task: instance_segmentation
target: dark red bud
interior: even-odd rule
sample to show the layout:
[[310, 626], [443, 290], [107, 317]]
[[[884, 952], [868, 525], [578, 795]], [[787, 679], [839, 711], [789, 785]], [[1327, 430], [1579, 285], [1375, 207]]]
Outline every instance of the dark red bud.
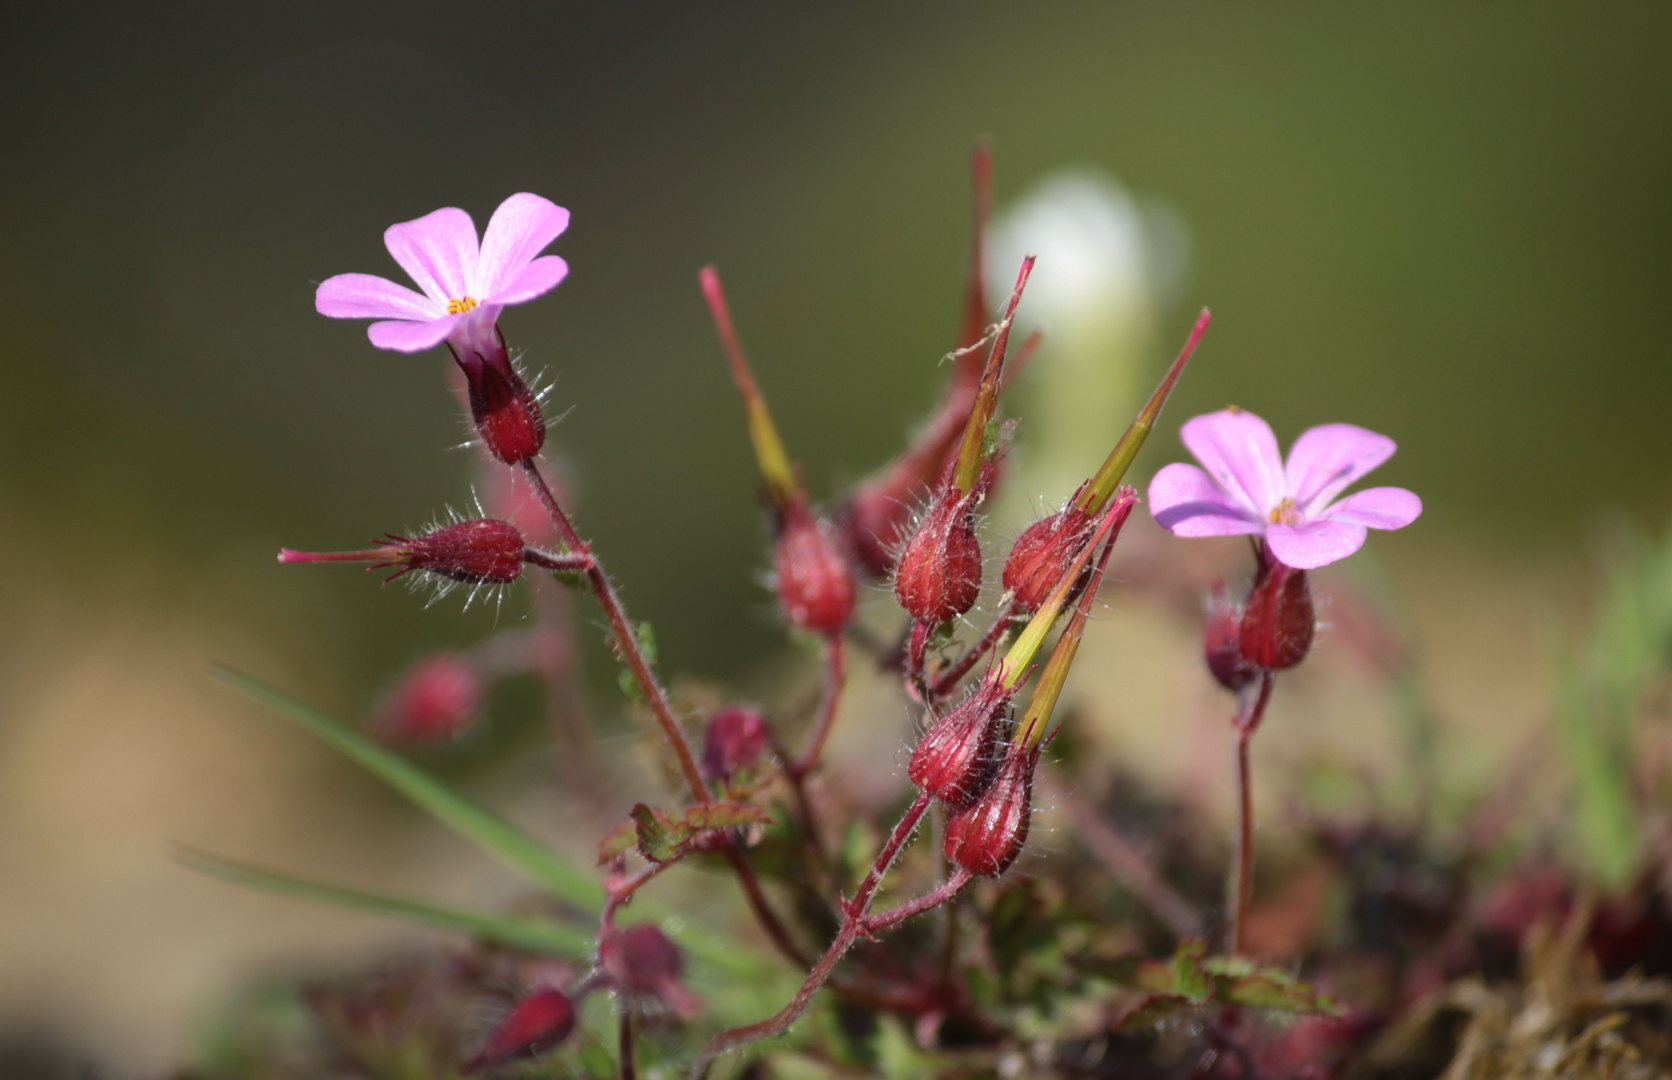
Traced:
[[688, 1017], [700, 1014], [702, 1005], [682, 983], [683, 957], [678, 948], [656, 925], [645, 923], [623, 929], [609, 928], [600, 940], [599, 962], [615, 990], [627, 996], [656, 998], [678, 1013]]
[[454, 356], [465, 377], [473, 421], [486, 446], [495, 458], [507, 464], [520, 464], [538, 454], [545, 440], [546, 427], [537, 398], [516, 371], [496, 330], [495, 343], [488, 345], [486, 353], [454, 346]]
[[730, 707], [719, 710], [710, 718], [705, 734], [702, 767], [705, 777], [712, 780], [727, 779], [739, 770], [757, 762], [768, 747], [769, 736], [760, 710], [743, 707]]
[[1255, 584], [1244, 610], [1239, 635], [1240, 650], [1247, 662], [1259, 668], [1275, 671], [1293, 667], [1306, 657], [1313, 640], [1316, 620], [1306, 572], [1286, 566], [1266, 552], [1262, 554]]
[[1071, 503], [1068, 508], [1036, 523], [1024, 531], [1013, 547], [1004, 566], [1002, 584], [1020, 611], [1032, 612], [1044, 603], [1093, 532], [1095, 519], [1083, 509]]
[[1001, 751], [998, 744], [1004, 732], [1006, 712], [1015, 691], [1006, 689], [996, 680], [985, 680], [927, 731], [913, 750], [908, 769], [909, 777], [923, 791], [953, 807], [968, 805], [986, 789]]
[[547, 988], [536, 992], [522, 1001], [491, 1031], [478, 1054], [460, 1066], [460, 1073], [468, 1075], [483, 1069], [539, 1055], [554, 1048], [566, 1039], [575, 1026], [576, 1014], [572, 1000], [560, 990]]
[[785, 513], [774, 553], [775, 584], [781, 608], [790, 622], [798, 628], [827, 635], [840, 634], [852, 617], [856, 596], [854, 576], [830, 525], [801, 507], [792, 505]]
[[1224, 687], [1236, 693], [1249, 684], [1258, 676], [1258, 669], [1245, 658], [1241, 650], [1240, 641], [1243, 613], [1222, 594], [1217, 594], [1210, 603], [1204, 626], [1203, 647], [1205, 660], [1211, 674]]
[[992, 782], [976, 801], [951, 815], [947, 822], [944, 847], [946, 855], [961, 867], [979, 876], [997, 877], [1006, 871], [1022, 851], [1029, 832], [1031, 813], [1031, 787], [1039, 753], [1039, 748], [1025, 749], [1011, 745]]
[[374, 727], [382, 738], [399, 743], [438, 741], [454, 737], [471, 726], [479, 715], [483, 694], [482, 680], [474, 665], [456, 653], [441, 653], [423, 660], [402, 675], [378, 712]]
[[982, 557], [974, 529], [975, 493], [961, 495], [950, 486], [937, 495], [901, 553], [895, 577], [895, 594], [900, 605], [918, 621], [933, 624], [945, 622], [969, 611], [978, 598], [982, 581]]
[[452, 524], [415, 537], [390, 537], [396, 543], [385, 564], [404, 567], [395, 577], [410, 569], [430, 572], [449, 579], [472, 584], [509, 584], [522, 574], [525, 542], [519, 530], [505, 521], [483, 518]]

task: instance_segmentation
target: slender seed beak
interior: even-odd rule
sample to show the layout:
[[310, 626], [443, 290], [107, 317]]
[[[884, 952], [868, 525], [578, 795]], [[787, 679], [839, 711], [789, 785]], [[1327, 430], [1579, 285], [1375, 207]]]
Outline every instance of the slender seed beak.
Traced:
[[734, 326], [717, 269], [708, 265], [700, 271], [700, 281], [720, 338], [727, 355], [734, 379], [745, 406], [750, 437], [760, 470], [774, 504], [782, 509], [803, 498], [802, 489], [764, 398], [755, 381]]

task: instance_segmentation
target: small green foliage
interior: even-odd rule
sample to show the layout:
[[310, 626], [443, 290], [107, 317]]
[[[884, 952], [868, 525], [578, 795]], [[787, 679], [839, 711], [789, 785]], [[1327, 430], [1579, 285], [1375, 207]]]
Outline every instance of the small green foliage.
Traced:
[[772, 823], [771, 815], [761, 807], [731, 802], [716, 802], [688, 807], [680, 817], [639, 802], [630, 810], [630, 821], [614, 829], [600, 845], [599, 863], [605, 863], [634, 849], [650, 862], [663, 863], [673, 861], [689, 853], [691, 842], [703, 833], [751, 825]]
[[1182, 941], [1171, 961], [1144, 960], [1113, 972], [1118, 980], [1144, 992], [1146, 996], [1118, 1022], [1118, 1029], [1132, 1030], [1158, 1022], [1170, 1016], [1213, 1003], [1279, 1011], [1298, 1015], [1339, 1016], [1344, 1012], [1333, 999], [1278, 968], [1262, 967], [1247, 958], [1208, 956], [1206, 939], [1193, 938]]
[[[658, 651], [653, 625], [648, 620], [639, 623], [633, 632], [635, 641], [647, 665], [654, 669], [658, 662]], [[635, 675], [630, 667], [623, 667], [618, 673], [618, 683], [624, 695], [630, 700], [643, 703], [646, 699]]]

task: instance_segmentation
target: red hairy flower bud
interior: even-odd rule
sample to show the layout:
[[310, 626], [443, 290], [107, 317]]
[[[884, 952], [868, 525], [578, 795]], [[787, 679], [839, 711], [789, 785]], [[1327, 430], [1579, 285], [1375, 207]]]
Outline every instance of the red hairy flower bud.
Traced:
[[961, 867], [976, 875], [996, 877], [1004, 873], [1020, 854], [1028, 836], [1031, 813], [1031, 785], [1040, 752], [1038, 746], [1028, 748], [1011, 746], [991, 783], [983, 794], [970, 805], [953, 813], [947, 821], [944, 848], [946, 855]]
[[517, 1004], [505, 1018], [490, 1032], [481, 1049], [474, 1057], [460, 1066], [460, 1073], [468, 1075], [483, 1069], [542, 1054], [563, 1042], [574, 1029], [576, 1018], [574, 1004], [566, 994], [553, 987], [536, 992]]
[[780, 605], [789, 621], [798, 628], [827, 635], [840, 634], [852, 617], [856, 596], [853, 572], [829, 524], [813, 515], [802, 505], [792, 504], [785, 510], [774, 553], [775, 583]]
[[448, 343], [466, 380], [468, 397], [474, 425], [491, 454], [502, 463], [517, 465], [537, 455], [544, 444], [546, 427], [537, 398], [514, 368], [504, 344], [495, 326], [493, 341], [481, 343], [482, 349]]
[[1315, 629], [1315, 614], [1306, 571], [1289, 567], [1263, 551], [1260, 558], [1256, 581], [1244, 611], [1240, 627], [1239, 642], [1242, 655], [1255, 666], [1272, 672], [1293, 667], [1306, 657], [1313, 640]]
[[466, 658], [454, 653], [440, 653], [422, 661], [403, 674], [379, 710], [374, 727], [381, 737], [397, 743], [438, 741], [453, 737], [470, 727], [479, 714], [483, 696], [482, 680], [476, 668]]
[[895, 594], [902, 607], [918, 621], [933, 624], [945, 622], [969, 611], [979, 596], [982, 579], [982, 559], [973, 519], [978, 488], [967, 494], [959, 494], [955, 488], [947, 488], [938, 494], [901, 553], [895, 577]]
[[1096, 519], [1074, 501], [1065, 509], [1032, 525], [1021, 534], [1007, 558], [1001, 582], [1020, 612], [1032, 612], [1042, 605], [1092, 534]]
[[716, 780], [728, 778], [739, 770], [755, 763], [766, 750], [769, 740], [764, 720], [759, 710], [745, 707], [729, 707], [717, 711], [709, 720], [705, 734], [702, 767], [705, 777]]
[[1217, 592], [1210, 601], [1204, 625], [1203, 646], [1205, 662], [1211, 674], [1225, 688], [1235, 692], [1250, 684], [1258, 676], [1258, 669], [1243, 656], [1240, 643], [1243, 612], [1230, 602], [1223, 592]]
[[313, 553], [282, 549], [278, 557], [281, 563], [358, 561], [372, 563], [371, 569], [398, 567], [391, 581], [415, 569], [467, 584], [510, 584], [522, 574], [526, 542], [517, 528], [502, 520], [485, 518], [458, 522], [415, 536], [387, 535], [387, 544], [365, 551], [337, 553]]
[[1014, 693], [995, 678], [982, 681], [963, 701], [933, 725], [914, 748], [908, 768], [910, 779], [922, 790], [952, 807], [967, 805], [983, 792], [992, 776], [1007, 710]]
[[606, 930], [599, 943], [599, 963], [616, 991], [628, 996], [657, 998], [681, 1015], [692, 1016], [701, 1013], [701, 1004], [681, 981], [683, 958], [677, 946], [654, 924], [644, 923], [621, 929], [612, 927]]

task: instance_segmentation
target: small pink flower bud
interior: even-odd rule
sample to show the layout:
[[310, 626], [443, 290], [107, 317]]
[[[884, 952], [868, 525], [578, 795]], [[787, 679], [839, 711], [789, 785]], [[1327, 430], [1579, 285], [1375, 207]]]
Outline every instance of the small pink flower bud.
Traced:
[[996, 775], [984, 793], [970, 805], [953, 813], [947, 821], [944, 848], [946, 855], [961, 867], [979, 876], [997, 877], [1006, 871], [1022, 851], [1029, 832], [1031, 813], [1031, 786], [1040, 751], [1038, 747], [1020, 747], [1011, 745]]
[[378, 712], [373, 728], [384, 738], [395, 743], [417, 743], [439, 741], [454, 737], [471, 726], [479, 714], [483, 697], [482, 680], [475, 667], [465, 658], [453, 653], [441, 653], [421, 661], [402, 675]]
[[370, 568], [399, 567], [391, 581], [415, 569], [466, 584], [508, 584], [518, 579], [523, 569], [525, 543], [521, 532], [505, 521], [487, 518], [456, 522], [413, 537], [390, 535], [381, 547], [358, 552], [314, 553], [282, 549], [278, 557], [281, 563], [320, 562], [369, 562]]
[[1300, 663], [1308, 653], [1315, 633], [1315, 614], [1306, 571], [1292, 568], [1278, 561], [1267, 551], [1262, 551], [1255, 584], [1245, 607], [1240, 627], [1239, 642], [1242, 654], [1251, 665], [1270, 671], [1284, 670]]
[[1204, 625], [1203, 646], [1206, 664], [1215, 680], [1227, 689], [1236, 692], [1250, 684], [1258, 675], [1258, 669], [1243, 656], [1240, 643], [1243, 612], [1220, 591], [1210, 601]]
[[760, 710], [746, 707], [729, 707], [717, 711], [709, 720], [705, 734], [702, 767], [705, 777], [712, 780], [723, 780], [758, 761], [767, 748], [770, 739]]
[[798, 628], [827, 635], [839, 634], [851, 619], [855, 605], [856, 591], [853, 572], [829, 524], [811, 514], [804, 505], [793, 503], [785, 510], [774, 553], [775, 583], [780, 605], [789, 621]]
[[487, 448], [496, 459], [510, 465], [519, 464], [537, 455], [544, 444], [546, 428], [538, 400], [515, 369], [501, 339], [487, 345], [485, 351], [449, 344], [465, 377], [473, 421]]
[[1094, 516], [1079, 506], [1077, 499], [1065, 509], [1032, 525], [1021, 534], [1007, 558], [1001, 582], [1020, 612], [1032, 612], [1041, 606], [1072, 563], [1092, 533], [1096, 522]]
[[658, 999], [679, 1014], [689, 1017], [700, 1014], [702, 1005], [682, 983], [683, 957], [678, 948], [655, 924], [645, 923], [622, 929], [612, 927], [606, 930], [599, 944], [599, 963], [616, 991], [631, 997], [646, 997]]
[[909, 778], [922, 790], [952, 807], [964, 806], [977, 798], [989, 783], [1000, 751], [998, 746], [1008, 707], [1015, 692], [995, 677], [983, 680], [963, 701], [933, 725], [914, 748], [908, 769]]
[[896, 569], [895, 594], [902, 607], [918, 621], [935, 625], [969, 612], [978, 598], [982, 581], [982, 556], [974, 528], [974, 511], [979, 487], [963, 495], [950, 486], [939, 492], [902, 552]]
[[482, 1069], [540, 1055], [560, 1045], [574, 1029], [576, 1020], [574, 1004], [566, 994], [554, 988], [547, 988], [536, 992], [518, 1003], [489, 1034], [480, 1051], [458, 1070], [468, 1076]]

